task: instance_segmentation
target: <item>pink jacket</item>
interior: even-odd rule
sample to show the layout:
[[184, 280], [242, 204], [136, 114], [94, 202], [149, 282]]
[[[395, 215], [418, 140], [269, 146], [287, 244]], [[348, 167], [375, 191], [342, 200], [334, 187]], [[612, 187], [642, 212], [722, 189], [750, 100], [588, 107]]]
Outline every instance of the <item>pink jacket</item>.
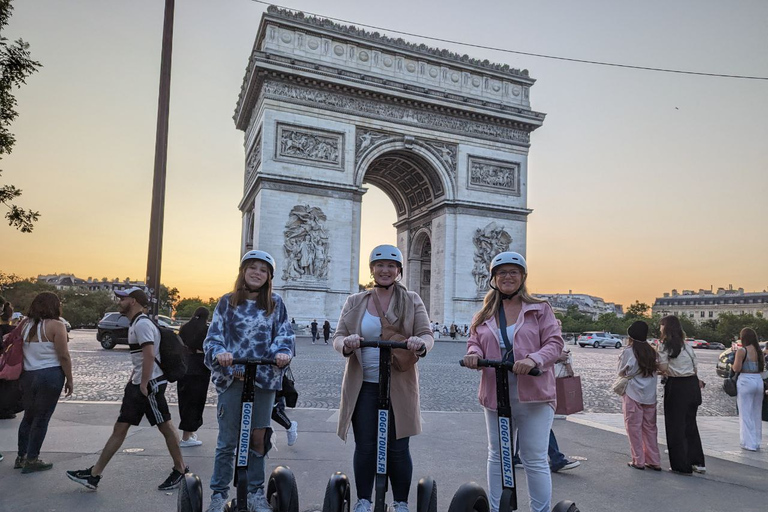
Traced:
[[[542, 375], [534, 377], [526, 375], [518, 375], [518, 397], [521, 402], [549, 402], [554, 409], [556, 402], [555, 376], [552, 368], [562, 351], [564, 344], [559, 327], [551, 307], [546, 303], [524, 303], [516, 325], [513, 342], [514, 357], [516, 361], [526, 358], [533, 360], [542, 371]], [[477, 327], [476, 331], [471, 334], [468, 342], [467, 354], [474, 353], [485, 359], [501, 359], [502, 354], [499, 336], [499, 328], [494, 315]], [[497, 407], [495, 370], [491, 368], [483, 368], [478, 395], [479, 400], [482, 406], [494, 411]]]

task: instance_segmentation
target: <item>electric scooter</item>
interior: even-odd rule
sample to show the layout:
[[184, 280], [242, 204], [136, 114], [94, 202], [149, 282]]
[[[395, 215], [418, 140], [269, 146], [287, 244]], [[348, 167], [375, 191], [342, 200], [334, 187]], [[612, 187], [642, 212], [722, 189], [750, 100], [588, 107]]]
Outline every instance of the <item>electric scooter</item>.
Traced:
[[[234, 484], [237, 489], [237, 497], [229, 501], [224, 508], [225, 512], [247, 512], [248, 477], [247, 473], [250, 447], [253, 416], [254, 382], [258, 365], [276, 365], [275, 358], [233, 358], [232, 365], [245, 365], [244, 383], [241, 401], [240, 433], [238, 439]], [[295, 479], [289, 467], [279, 466], [272, 471], [267, 482], [265, 496], [274, 512], [299, 512], [298, 491]], [[187, 473], [182, 481], [178, 495], [177, 512], [202, 512], [202, 485], [199, 477], [192, 473]]]
[[[379, 341], [360, 341], [360, 348], [379, 348], [380, 352], [377, 442], [375, 493], [373, 512], [386, 512], [385, 498], [388, 489], [387, 456], [389, 426], [391, 363], [391, 349], [407, 349], [407, 342]], [[327, 485], [322, 512], [350, 512], [350, 486], [348, 478], [342, 472], [336, 472], [331, 477]], [[430, 477], [426, 477], [419, 480], [417, 487], [417, 512], [437, 512], [437, 489], [436, 482]]]
[[[515, 364], [511, 361], [479, 359], [477, 367], [491, 367], [495, 369], [496, 380], [498, 423], [501, 456], [500, 458], [502, 474], [502, 493], [499, 505], [499, 512], [510, 512], [518, 509], [516, 481], [514, 469], [514, 439], [511, 420], [511, 405], [509, 397], [509, 373]], [[475, 482], [470, 482], [462, 485], [457, 491], [453, 498], [449, 507], [449, 512], [489, 512], [490, 504], [485, 490]], [[554, 507], [553, 512], [580, 512], [573, 501], [563, 500]], [[540, 369], [534, 367], [527, 375], [536, 376], [541, 375]], [[464, 367], [464, 361], [460, 360], [459, 364]]]

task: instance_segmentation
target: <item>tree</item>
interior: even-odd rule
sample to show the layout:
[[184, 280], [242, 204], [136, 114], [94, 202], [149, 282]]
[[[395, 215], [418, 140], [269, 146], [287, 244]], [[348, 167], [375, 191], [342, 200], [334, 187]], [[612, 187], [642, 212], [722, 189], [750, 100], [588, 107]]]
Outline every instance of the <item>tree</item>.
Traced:
[[95, 326], [107, 311], [116, 311], [116, 305], [113, 292], [106, 290], [100, 290], [91, 292], [79, 289], [69, 289], [59, 293], [62, 303], [62, 316], [69, 321], [74, 328]]
[[191, 298], [185, 298], [180, 300], [176, 306], [176, 318], [191, 318], [194, 314], [196, 309], [200, 307], [206, 307], [210, 314], [215, 308], [217, 303], [216, 299], [212, 298], [205, 302], [199, 297], [195, 297]]
[[180, 294], [178, 289], [174, 287], [169, 289], [166, 285], [162, 284], [160, 286], [160, 291], [158, 299], [159, 301], [159, 305], [158, 310], [159, 314], [166, 314], [171, 317], [180, 299]]
[[13, 277], [14, 281], [7, 280], [3, 286], [3, 290], [2, 294], [8, 302], [12, 304], [16, 312], [26, 313], [33, 299], [40, 293], [46, 291], [57, 293], [55, 286], [44, 283], [40, 283], [34, 278], [25, 279], [14, 276], [8, 276]]
[[[13, 94], [13, 89], [17, 89], [26, 83], [26, 78], [43, 66], [38, 62], [30, 59], [29, 44], [20, 39], [16, 40], [13, 44], [9, 44], [7, 38], [0, 36], [0, 155], [10, 154], [16, 141], [14, 136], [8, 129], [18, 115], [15, 109], [17, 102]], [[14, 200], [21, 196], [22, 191], [14, 185], [0, 185], [0, 202], [9, 210], [5, 215], [9, 225], [24, 233], [31, 233], [35, 224], [39, 219], [39, 212], [24, 209], [15, 204]], [[10, 0], [0, 0], [0, 32], [7, 25], [13, 9]]]
[[642, 303], [636, 300], [635, 303], [631, 304], [626, 310], [625, 317], [630, 317], [634, 319], [642, 319], [648, 317], [649, 315], [650, 306], [646, 303]]

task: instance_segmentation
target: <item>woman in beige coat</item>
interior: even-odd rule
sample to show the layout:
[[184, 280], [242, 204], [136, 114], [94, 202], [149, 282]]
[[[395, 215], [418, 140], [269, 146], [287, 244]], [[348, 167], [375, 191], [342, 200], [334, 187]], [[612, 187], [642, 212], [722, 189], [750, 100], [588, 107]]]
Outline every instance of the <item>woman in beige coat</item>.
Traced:
[[390, 425], [387, 458], [388, 470], [394, 501], [394, 512], [408, 512], [407, 502], [413, 469], [409, 448], [409, 438], [421, 432], [417, 359], [426, 355], [434, 343], [426, 308], [417, 293], [407, 291], [399, 281], [402, 271], [402, 254], [395, 246], [383, 245], [372, 250], [369, 262], [375, 284], [374, 289], [352, 295], [347, 300], [342, 310], [333, 341], [334, 348], [347, 358], [343, 381], [338, 428], [338, 436], [345, 441], [351, 422], [356, 443], [353, 464], [358, 501], [353, 512], [371, 512], [371, 499], [376, 470], [377, 412], [379, 360], [379, 348], [360, 348], [360, 341], [382, 339], [382, 312], [385, 319], [384, 323], [393, 325], [406, 341], [409, 351], [393, 349], [393, 364], [390, 384], [391, 396]]

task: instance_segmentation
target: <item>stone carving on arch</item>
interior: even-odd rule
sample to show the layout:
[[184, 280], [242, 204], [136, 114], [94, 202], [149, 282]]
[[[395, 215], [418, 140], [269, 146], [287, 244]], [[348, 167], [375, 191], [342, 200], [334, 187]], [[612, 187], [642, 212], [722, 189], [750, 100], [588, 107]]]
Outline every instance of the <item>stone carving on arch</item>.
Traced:
[[[456, 180], [458, 160], [458, 146], [454, 144], [449, 144], [436, 141], [430, 141], [400, 134], [395, 134], [356, 127], [356, 149], [355, 160], [356, 164], [354, 182], [356, 186], [362, 186], [365, 173], [377, 158], [390, 152], [405, 150], [414, 154], [426, 161], [439, 179], [435, 192], [436, 198], [444, 195], [447, 200], [455, 199], [456, 189]], [[425, 174], [431, 169], [424, 169]]]
[[320, 208], [307, 205], [295, 205], [291, 211], [284, 232], [284, 247], [285, 261], [283, 275], [284, 281], [313, 280], [322, 280], [327, 279], [330, 259], [329, 254], [329, 236], [325, 226], [327, 218]]
[[483, 228], [477, 228], [472, 240], [475, 247], [475, 251], [473, 259], [474, 265], [472, 273], [476, 283], [477, 291], [478, 295], [483, 295], [489, 288], [490, 275], [489, 268], [492, 258], [499, 253], [509, 250], [512, 239], [511, 235], [505, 230], [503, 226], [499, 226], [496, 222], [491, 222]]

